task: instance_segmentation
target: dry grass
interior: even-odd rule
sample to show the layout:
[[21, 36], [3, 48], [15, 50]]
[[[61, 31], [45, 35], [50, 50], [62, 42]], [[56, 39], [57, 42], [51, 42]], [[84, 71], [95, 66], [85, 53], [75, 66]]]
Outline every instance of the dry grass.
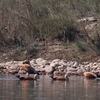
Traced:
[[[90, 59], [94, 56], [99, 56], [100, 48], [100, 38], [99, 33], [100, 35], [100, 30], [97, 28], [93, 29], [95, 30], [89, 31], [85, 30], [85, 25], [90, 23], [77, 23], [76, 20], [85, 17], [95, 16], [99, 18], [100, 10], [100, 4], [99, 0], [49, 0], [33, 0], [9, 0], [1, 0], [0, 3], [0, 44], [1, 50], [0, 48], [1, 53], [6, 53], [6, 50], [11, 51], [12, 51], [11, 55], [8, 55], [9, 59], [22, 60], [27, 58], [31, 59], [33, 57], [45, 56], [47, 59], [52, 58], [56, 58], [75, 59], [81, 60], [83, 55], [84, 59], [91, 58]], [[53, 52], [53, 56], [51, 58], [51, 56], [50, 52], [47, 52], [49, 44], [52, 41], [54, 44], [54, 41], [61, 42], [64, 48], [62, 51], [58, 52]], [[38, 46], [30, 45], [34, 43], [38, 44]], [[85, 57], [88, 54], [92, 56], [86, 57]], [[40, 43], [43, 43], [43, 46], [40, 46]], [[26, 54], [22, 52], [27, 52]], [[90, 35], [91, 33], [92, 31], [92, 35]], [[4, 49], [6, 47], [5, 51]], [[54, 45], [53, 43], [52, 46]]]

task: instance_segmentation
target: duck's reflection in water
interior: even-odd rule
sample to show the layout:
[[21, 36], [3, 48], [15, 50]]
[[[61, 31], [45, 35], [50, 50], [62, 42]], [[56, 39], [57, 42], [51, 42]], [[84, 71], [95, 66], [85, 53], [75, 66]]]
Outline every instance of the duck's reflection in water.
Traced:
[[26, 81], [21, 81], [22, 89], [22, 98], [24, 98], [24, 100], [28, 100], [28, 99], [33, 97], [32, 93], [33, 94], [35, 94], [34, 91], [35, 93], [38, 83], [37, 85], [37, 81], [36, 81], [24, 80]]
[[97, 79], [89, 79], [85, 78], [84, 81], [84, 89], [85, 97], [86, 99], [84, 100], [98, 100], [99, 95], [98, 84], [96, 80]]
[[[100, 82], [99, 78], [97, 81], [96, 79], [92, 80], [86, 79], [82, 76], [83, 77], [79, 76], [80, 77], [73, 76], [69, 78], [69, 81], [60, 81], [58, 80], [54, 81], [46, 76], [40, 76], [40, 79], [36, 81], [30, 80], [23, 80], [25, 81], [17, 80], [1, 80], [0, 83], [1, 88], [0, 93], [0, 100], [99, 100], [100, 96], [99, 94], [100, 86]], [[5, 78], [5, 75], [4, 77], [1, 78]]]

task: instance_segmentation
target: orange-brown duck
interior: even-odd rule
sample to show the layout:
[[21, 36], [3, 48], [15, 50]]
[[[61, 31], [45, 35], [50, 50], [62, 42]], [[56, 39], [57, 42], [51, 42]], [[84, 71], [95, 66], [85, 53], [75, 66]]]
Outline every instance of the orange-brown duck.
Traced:
[[31, 66], [29, 61], [27, 60], [23, 62], [22, 67], [27, 73], [29, 77], [29, 74], [38, 74], [38, 72]]
[[68, 75], [68, 74], [63, 75], [65, 76], [61, 75], [55, 76], [53, 74], [49, 76], [54, 80], [63, 80], [61, 81], [65, 80], [68, 81], [69, 80]]
[[86, 71], [83, 73], [85, 77], [90, 79], [97, 78], [97, 75], [95, 73], [91, 72], [90, 71], [90, 67], [86, 68]]

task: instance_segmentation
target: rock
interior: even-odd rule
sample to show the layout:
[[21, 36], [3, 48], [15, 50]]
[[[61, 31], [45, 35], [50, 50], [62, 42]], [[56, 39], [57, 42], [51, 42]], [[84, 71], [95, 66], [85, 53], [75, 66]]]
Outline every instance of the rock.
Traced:
[[61, 60], [59, 63], [59, 65], [66, 67], [67, 67], [67, 63], [65, 62], [63, 61], [65, 60]]
[[8, 73], [8, 70], [7, 69], [3, 69], [2, 68], [1, 73]]
[[48, 60], [43, 60], [41, 64], [44, 65], [50, 65], [50, 62], [46, 61]]
[[33, 59], [29, 62], [32, 64], [36, 64], [36, 59]]
[[99, 20], [95, 17], [87, 17], [77, 20], [77, 22], [93, 22]]
[[44, 72], [45, 70], [45, 68], [36, 68], [36, 71], [40, 72]]
[[[49, 74], [61, 74], [59, 75], [67, 73], [71, 75], [83, 75], [83, 71], [84, 72], [86, 68], [90, 67], [90, 71], [96, 73], [98, 73], [100, 70], [100, 64], [99, 60], [96, 62], [83, 62], [83, 64], [80, 64], [76, 61], [69, 61], [69, 62], [65, 60], [55, 59], [51, 61], [48, 61], [41, 58], [36, 58], [38, 59], [34, 59], [30, 61], [32, 67], [34, 67], [34, 68], [38, 73], [42, 75]], [[0, 72], [2, 73], [6, 73], [15, 74], [17, 73], [22, 74], [26, 74], [26, 72], [22, 69], [21, 65], [22, 67], [22, 62], [24, 61], [10, 61], [12, 62], [0, 63]]]
[[68, 67], [67, 70], [67, 74], [72, 75], [78, 75], [77, 70], [77, 69], [72, 67]]
[[94, 70], [96, 70], [98, 67], [98, 65], [96, 65], [91, 68]]
[[68, 71], [66, 67], [64, 70], [64, 73], [68, 73], [66, 72]]
[[59, 66], [60, 65], [59, 62], [54, 62], [56, 63], [51, 63], [50, 66], [54, 67], [54, 68]]
[[77, 72], [76, 70], [76, 72], [68, 71], [67, 70], [67, 74], [70, 76], [71, 75], [79, 75]]
[[37, 58], [36, 61], [37, 64], [41, 65], [41, 62], [45, 59], [39, 58]]
[[14, 70], [16, 69], [20, 66], [16, 65], [12, 65], [7, 69]]
[[58, 70], [60, 71], [64, 71], [65, 67], [62, 65], [60, 66], [58, 66]]
[[100, 71], [95, 75], [98, 75], [96, 76], [100, 78]]
[[50, 74], [54, 72], [55, 69], [51, 66], [46, 66], [45, 69], [46, 73]]
[[54, 71], [54, 74], [53, 72], [54, 76], [58, 76], [65, 75], [65, 73], [60, 71]]
[[83, 71], [84, 72], [82, 69], [78, 69], [77, 71], [78, 75], [83, 75]]
[[58, 59], [53, 60], [51, 63], [55, 63], [58, 62], [58, 63], [62, 60]]
[[14, 74], [18, 73], [18, 71], [16, 70], [10, 70], [9, 73]]
[[78, 70], [75, 68], [69, 68], [66, 70], [74, 72]]
[[77, 68], [79, 64], [78, 63], [77, 61], [74, 61], [72, 66], [73, 68]]
[[98, 61], [97, 59], [97, 63], [100, 63], [100, 58]]
[[97, 26], [97, 23], [91, 23], [93, 24], [89, 24], [85, 26], [86, 31], [87, 30], [91, 30]]

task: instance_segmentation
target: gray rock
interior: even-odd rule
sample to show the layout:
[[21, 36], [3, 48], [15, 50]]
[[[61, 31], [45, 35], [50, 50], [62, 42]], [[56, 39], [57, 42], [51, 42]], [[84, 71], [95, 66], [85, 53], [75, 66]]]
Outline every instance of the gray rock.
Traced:
[[50, 74], [54, 72], [55, 69], [51, 66], [49, 66], [49, 65], [45, 67], [45, 69], [46, 73]]
[[65, 73], [60, 71], [54, 71], [54, 74], [53, 72], [54, 76], [58, 76], [65, 75]]
[[51, 63], [61, 62], [60, 61], [62, 60], [58, 59], [53, 60]]
[[41, 65], [41, 62], [45, 59], [39, 58], [37, 58], [36, 61], [37, 64]]

